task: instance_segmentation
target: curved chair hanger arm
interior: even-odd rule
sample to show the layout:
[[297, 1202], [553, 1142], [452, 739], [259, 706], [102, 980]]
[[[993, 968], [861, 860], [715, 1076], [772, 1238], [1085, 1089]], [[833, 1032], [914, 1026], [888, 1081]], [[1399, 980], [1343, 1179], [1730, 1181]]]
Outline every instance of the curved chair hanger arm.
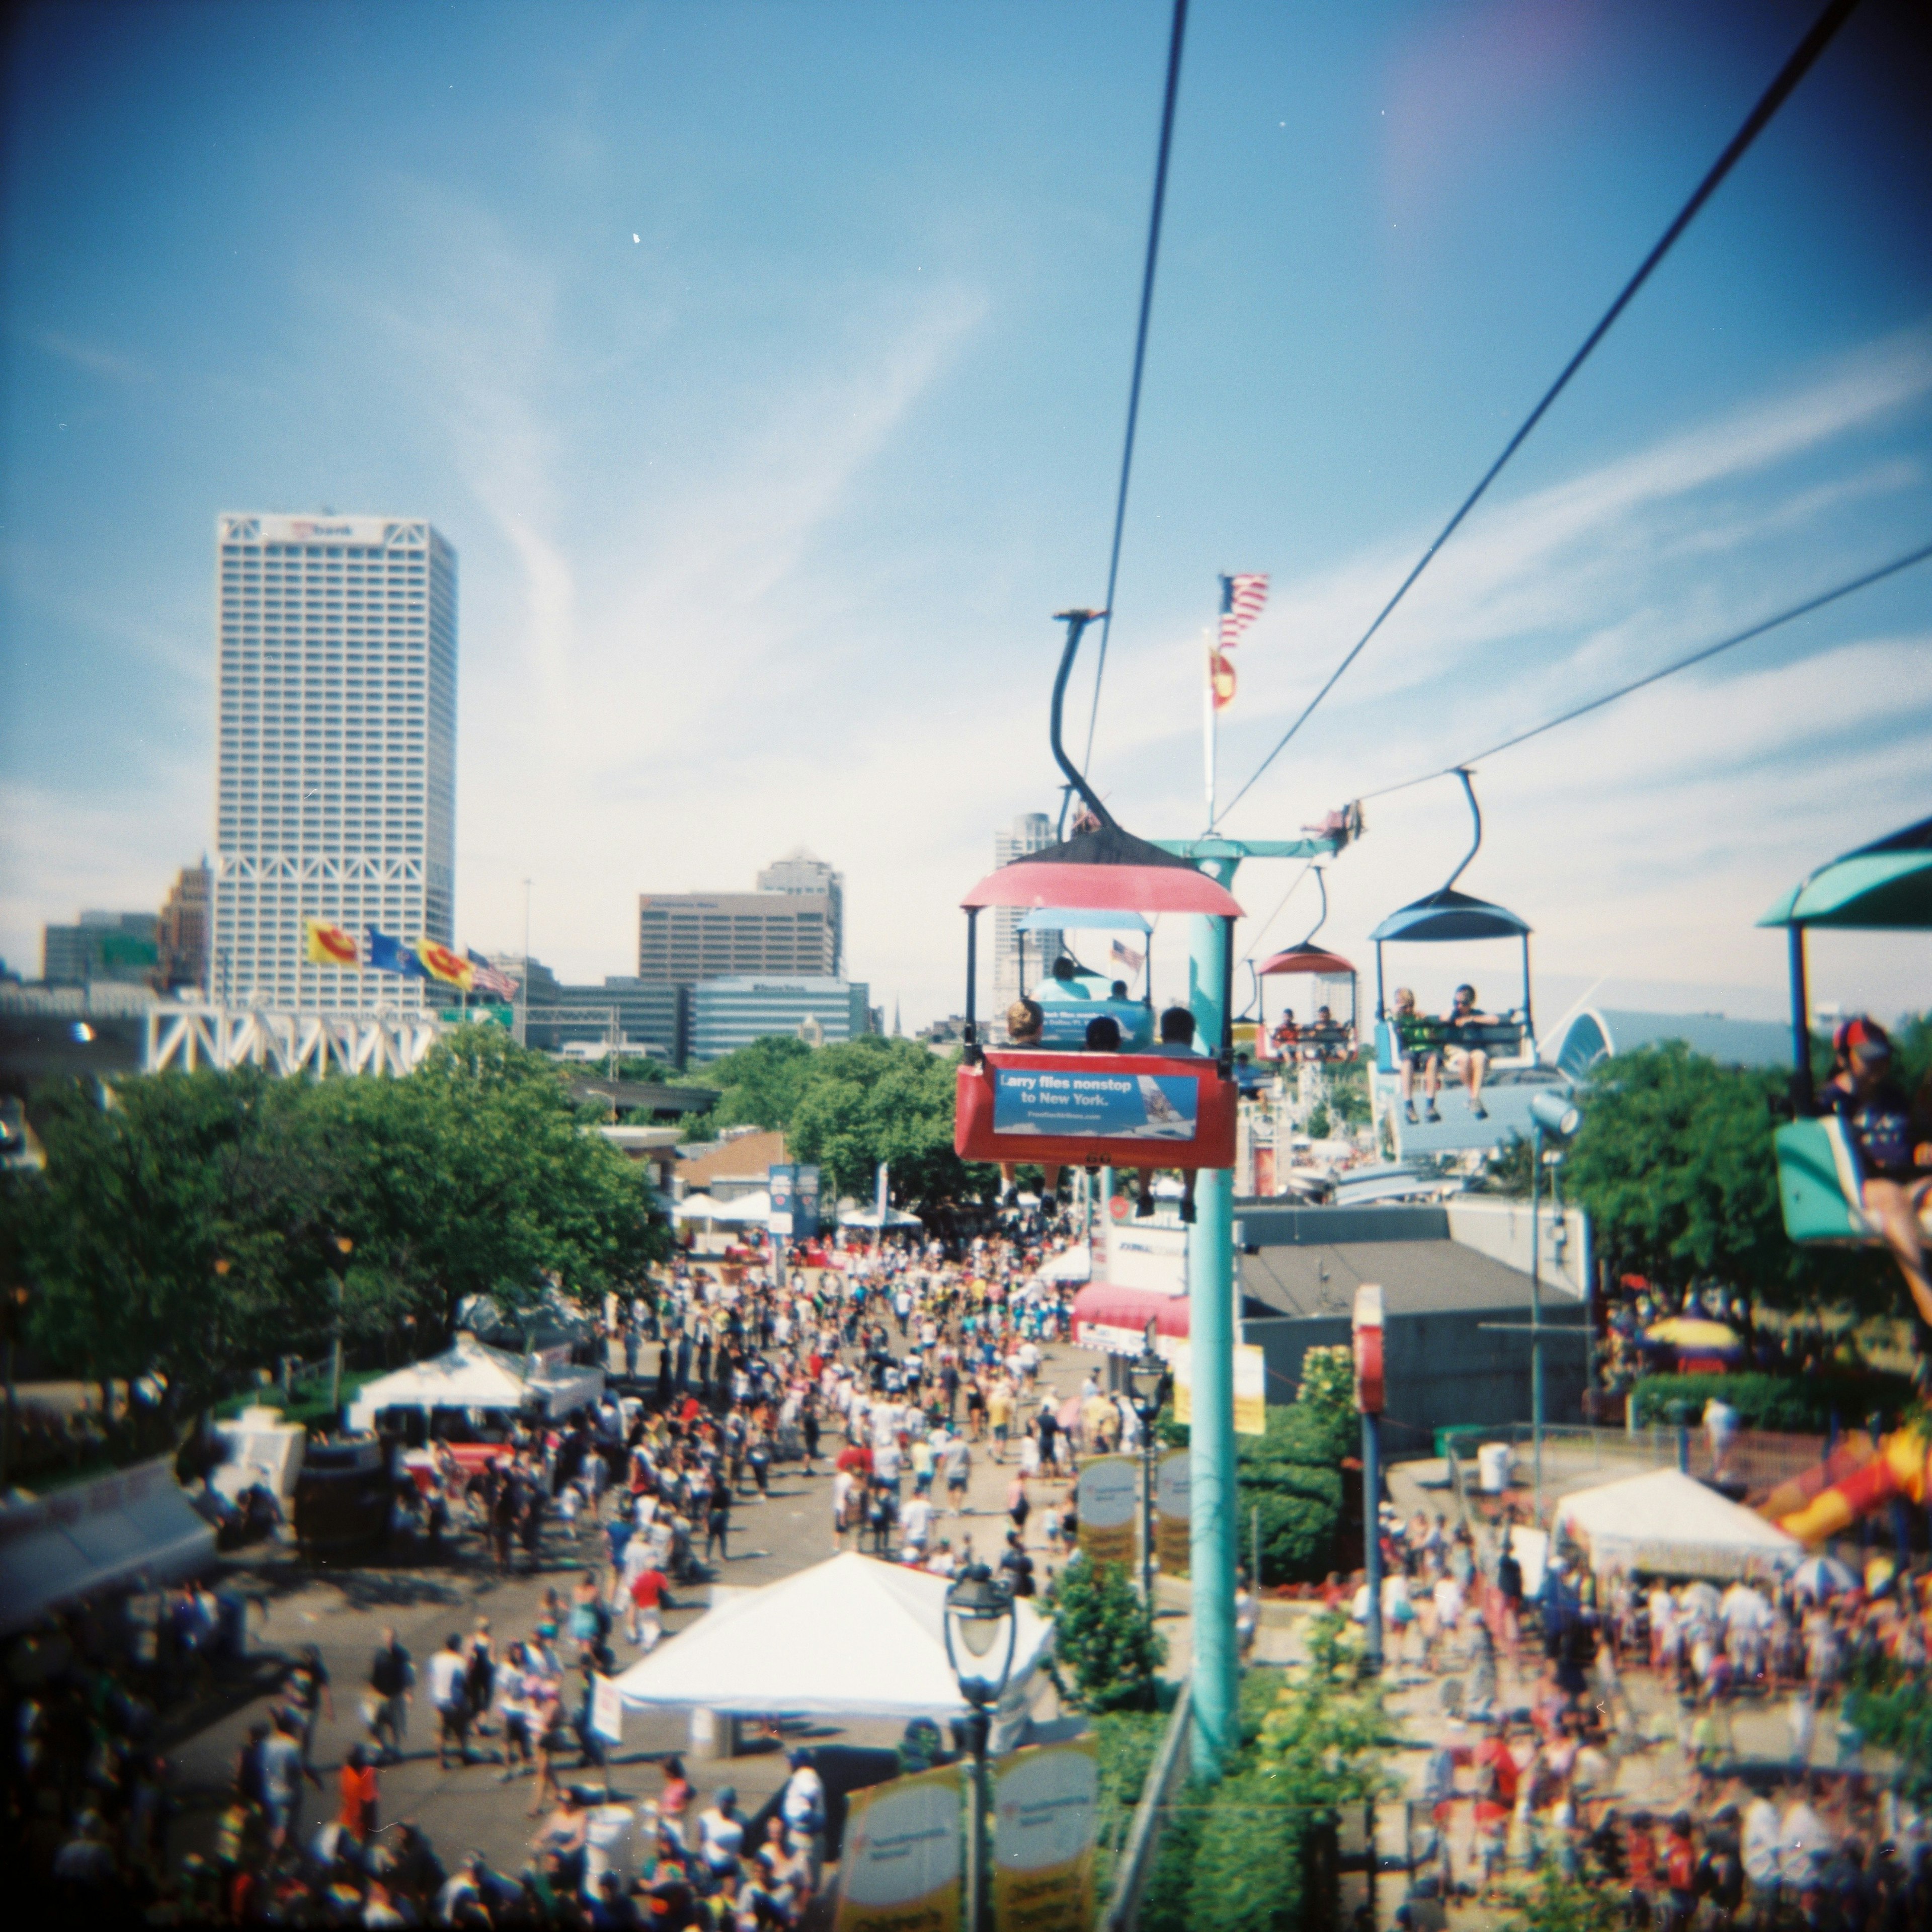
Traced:
[[1474, 841], [1468, 853], [1441, 889], [1444, 892], [1450, 890], [1478, 853], [1482, 842], [1483, 825], [1480, 810], [1471, 782], [1471, 774], [1466, 768], [1456, 767], [1455, 774], [1460, 782], [1474, 821]]
[[1052, 692], [1050, 732], [1052, 754], [1072, 788], [1077, 790], [1102, 827], [1118, 830], [1118, 826], [1082, 773], [1072, 763], [1063, 746], [1062, 724], [1064, 694], [1070, 671], [1085, 628], [1107, 614], [1085, 610], [1071, 610], [1056, 614], [1055, 620], [1066, 622], [1069, 629]]
[[1317, 881], [1320, 897], [1320, 911], [1317, 920], [1300, 944], [1305, 946], [1310, 944], [1325, 922], [1328, 910], [1322, 868], [1317, 864], [1311, 867]]

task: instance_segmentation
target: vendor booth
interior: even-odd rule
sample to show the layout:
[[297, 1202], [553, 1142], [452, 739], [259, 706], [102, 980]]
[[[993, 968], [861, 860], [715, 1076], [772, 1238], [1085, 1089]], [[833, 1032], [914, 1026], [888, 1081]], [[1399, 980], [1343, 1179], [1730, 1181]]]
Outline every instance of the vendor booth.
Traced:
[[[674, 1706], [746, 1715], [816, 1715], [850, 1718], [959, 1718], [969, 1708], [946, 1654], [943, 1609], [948, 1579], [848, 1551], [773, 1584], [730, 1597], [616, 1679], [625, 1704], [634, 1708]], [[1024, 1724], [1037, 1669], [1047, 1650], [1052, 1625], [1024, 1598], [1016, 1603], [1017, 1630], [1010, 1678], [994, 1718], [994, 1748], [1012, 1742]]]
[[355, 1431], [373, 1430], [382, 1420], [400, 1426], [405, 1418], [394, 1412], [421, 1413], [429, 1434], [472, 1441], [478, 1432], [504, 1425], [517, 1412], [539, 1409], [554, 1419], [600, 1400], [604, 1386], [604, 1370], [556, 1359], [560, 1351], [525, 1357], [490, 1348], [467, 1334], [459, 1334], [449, 1350], [364, 1384], [348, 1411], [348, 1426]]
[[1581, 1546], [1596, 1572], [1621, 1570], [1675, 1577], [1729, 1579], [1789, 1570], [1804, 1558], [1804, 1546], [1781, 1528], [1678, 1470], [1665, 1468], [1574, 1492], [1561, 1500], [1553, 1525], [1559, 1544], [1566, 1539]]

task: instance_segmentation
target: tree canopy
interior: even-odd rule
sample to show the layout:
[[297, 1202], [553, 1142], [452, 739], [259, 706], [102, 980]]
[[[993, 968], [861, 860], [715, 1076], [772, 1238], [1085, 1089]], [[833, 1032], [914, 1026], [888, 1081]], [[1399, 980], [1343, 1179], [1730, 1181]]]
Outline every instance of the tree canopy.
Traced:
[[1682, 1288], [1696, 1280], [1716, 1280], [1778, 1306], [1820, 1300], [1844, 1301], [1876, 1312], [1904, 1307], [1904, 1282], [1882, 1256], [1798, 1248], [1783, 1232], [1773, 1146], [1771, 1102], [1785, 1090], [1784, 1076], [1768, 1070], [1726, 1068], [1675, 1040], [1606, 1059], [1594, 1069], [1582, 1096], [1582, 1123], [1563, 1165], [1567, 1194], [1591, 1214], [1594, 1240], [1616, 1268]]
[[482, 1291], [514, 1308], [536, 1299], [549, 1279], [586, 1300], [634, 1277], [668, 1240], [644, 1174], [586, 1125], [553, 1064], [494, 1028], [474, 1028], [441, 1042], [407, 1079], [276, 1080], [252, 1070], [128, 1076], [102, 1093], [89, 1082], [56, 1082], [38, 1093], [31, 1112], [47, 1160], [44, 1174], [15, 1178], [0, 1216], [29, 1296], [27, 1337], [54, 1366], [96, 1380], [161, 1377], [167, 1410], [180, 1414], [202, 1406], [250, 1368], [321, 1351], [333, 1333], [339, 1286], [344, 1336], [351, 1346], [433, 1347], [448, 1334], [462, 1298]]

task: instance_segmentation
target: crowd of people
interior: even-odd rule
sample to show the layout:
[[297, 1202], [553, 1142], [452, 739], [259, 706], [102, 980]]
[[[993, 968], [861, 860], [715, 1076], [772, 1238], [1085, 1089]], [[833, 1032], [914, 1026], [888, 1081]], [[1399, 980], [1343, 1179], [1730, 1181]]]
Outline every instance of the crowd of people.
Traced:
[[[728, 1786], [703, 1808], [675, 1758], [650, 1802], [606, 1808], [608, 1747], [593, 1722], [596, 1683], [656, 1645], [682, 1590], [730, 1557], [733, 1512], [764, 1501], [776, 1460], [828, 1475], [838, 1534], [940, 1570], [995, 1556], [958, 1528], [974, 1456], [1012, 1466], [1002, 1562], [1017, 1590], [1035, 1587], [1024, 1542], [1030, 1480], [1071, 1468], [1069, 1446], [1112, 1446], [1134, 1419], [1090, 1384], [1064, 1400], [1042, 1383], [1042, 1346], [1066, 1334], [1069, 1292], [1040, 1278], [1041, 1263], [1072, 1230], [1014, 1215], [1000, 1233], [947, 1244], [901, 1240], [834, 1250], [819, 1267], [723, 1266], [684, 1256], [620, 1312], [613, 1348], [633, 1370], [656, 1342], [656, 1375], [618, 1380], [600, 1405], [544, 1425], [520, 1424], [482, 1469], [434, 1443], [416, 1495], [420, 1526], [434, 1541], [473, 1537], [461, 1561], [551, 1576], [524, 1630], [512, 1635], [482, 1616], [418, 1657], [386, 1628], [358, 1682], [335, 1683], [315, 1646], [293, 1655], [237, 1752], [219, 1810], [186, 1805], [157, 1742], [165, 1721], [190, 1724], [244, 1605], [201, 1587], [85, 1605], [15, 1644], [8, 1658], [12, 1754], [4, 1827], [14, 1864], [34, 1898], [91, 1924], [129, 1917], [152, 1923], [769, 1927], [796, 1924], [822, 1878], [824, 1791], [803, 1758], [754, 1833]], [[442, 1771], [508, 1784], [527, 1778], [534, 1836], [512, 1872], [475, 1853], [449, 1865], [412, 1822], [385, 1817], [384, 1774], [406, 1756], [432, 1748]], [[317, 1725], [346, 1704], [358, 1736], [334, 1766], [316, 1761]]]

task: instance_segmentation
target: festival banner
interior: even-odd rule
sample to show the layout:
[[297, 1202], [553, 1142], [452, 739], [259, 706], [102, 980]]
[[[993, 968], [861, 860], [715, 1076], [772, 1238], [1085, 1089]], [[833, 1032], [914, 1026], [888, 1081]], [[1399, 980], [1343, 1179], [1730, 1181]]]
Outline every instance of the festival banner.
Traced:
[[1002, 1932], [1087, 1932], [1094, 1922], [1094, 1864], [1097, 1820], [1097, 1738], [1090, 1735], [1067, 1743], [1022, 1748], [1001, 1760], [994, 1786], [993, 1917]]
[[955, 1765], [898, 1778], [854, 1792], [844, 1834], [833, 1932], [958, 1932], [962, 1911], [964, 1819], [963, 1766]]
[[1135, 1554], [1138, 1459], [1130, 1455], [1093, 1458], [1082, 1467], [1074, 1492], [1079, 1546], [1089, 1562], [1132, 1562]]
[[1198, 1084], [1193, 1077], [1022, 1068], [1007, 1063], [996, 1069], [994, 1126], [996, 1133], [1146, 1140], [1191, 1141], [1196, 1134]]
[[1162, 1456], [1156, 1468], [1155, 1558], [1157, 1567], [1165, 1574], [1180, 1577], [1190, 1574], [1191, 1563], [1191, 1452], [1178, 1449]]
[[[1234, 1429], [1237, 1434], [1265, 1435], [1265, 1354], [1259, 1346], [1238, 1344], [1233, 1348]], [[1174, 1342], [1170, 1357], [1174, 1366], [1175, 1418], [1178, 1423], [1192, 1425], [1192, 1385], [1190, 1346], [1185, 1340]]]
[[305, 958], [309, 963], [350, 968], [361, 965], [361, 950], [353, 934], [339, 926], [311, 917], [304, 917]]

